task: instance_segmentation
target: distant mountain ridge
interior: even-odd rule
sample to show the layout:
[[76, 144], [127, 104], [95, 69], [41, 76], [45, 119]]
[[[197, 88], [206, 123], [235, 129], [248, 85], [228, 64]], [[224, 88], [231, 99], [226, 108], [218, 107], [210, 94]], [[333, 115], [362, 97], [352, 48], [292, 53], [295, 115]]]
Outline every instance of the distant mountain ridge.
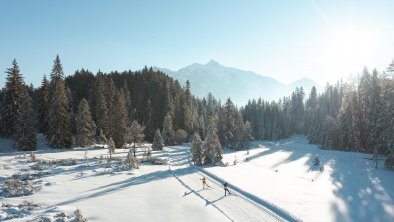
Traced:
[[312, 86], [315, 86], [319, 89], [322, 87], [312, 80], [307, 78], [303, 78], [288, 85], [286, 85], [270, 77], [264, 76], [251, 71], [246, 71], [235, 68], [226, 67], [213, 60], [212, 60], [205, 64], [195, 63], [175, 71], [164, 68], [155, 68], [165, 73], [171, 77], [179, 81], [183, 86], [189, 79], [191, 86], [191, 92], [196, 96], [201, 98], [206, 96], [210, 92], [218, 99], [220, 99], [223, 103], [229, 96], [236, 105], [245, 105], [249, 99], [256, 99], [260, 97], [267, 101], [276, 100], [285, 96], [290, 96], [291, 92], [297, 87], [303, 87], [307, 96]]

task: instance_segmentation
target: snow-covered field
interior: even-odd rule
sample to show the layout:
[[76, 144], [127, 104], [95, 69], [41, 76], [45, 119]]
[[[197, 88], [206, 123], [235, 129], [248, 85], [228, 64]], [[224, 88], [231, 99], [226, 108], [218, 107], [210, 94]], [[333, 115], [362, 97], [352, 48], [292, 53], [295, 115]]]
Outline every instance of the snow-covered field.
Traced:
[[[235, 166], [206, 168], [207, 171], [222, 178], [238, 188], [245, 190], [286, 210], [295, 216], [305, 221], [394, 221], [394, 172], [385, 169], [382, 162], [376, 170], [369, 154], [323, 150], [314, 145], [308, 144], [306, 138], [302, 136], [298, 136], [276, 142], [254, 142], [252, 147], [259, 147], [250, 150], [248, 156], [246, 151], [234, 152], [229, 151], [224, 156], [224, 161], [232, 165], [235, 157], [239, 163]], [[322, 167], [314, 166], [313, 161], [317, 155], [321, 161]]]
[[[149, 163], [142, 163], [139, 169], [124, 169], [116, 160], [109, 166], [106, 160], [107, 150], [100, 148], [62, 150], [51, 149], [45, 146], [43, 139], [39, 137], [39, 148], [36, 154], [37, 159], [43, 161], [39, 168], [33, 166], [38, 163], [30, 162], [30, 153], [24, 154], [12, 152], [12, 141], [0, 138], [0, 183], [14, 174], [40, 175], [30, 180], [32, 185], [38, 188], [32, 195], [8, 198], [0, 197], [0, 221], [12, 216], [22, 217], [8, 221], [29, 221], [35, 219], [40, 215], [54, 221], [61, 216], [66, 221], [71, 221], [74, 212], [78, 207], [88, 221], [276, 221], [299, 219], [305, 221], [394, 221], [394, 172], [386, 170], [381, 165], [376, 171], [368, 154], [320, 150], [317, 146], [307, 144], [305, 137], [298, 136], [276, 142], [254, 142], [251, 150], [234, 152], [227, 149], [224, 155], [224, 162], [228, 162], [229, 166], [196, 167], [190, 164], [188, 146], [166, 147], [164, 151], [154, 151], [153, 156], [169, 161], [169, 165], [153, 165]], [[227, 181], [235, 195], [224, 197], [221, 181]], [[37, 207], [16, 207], [26, 199], [40, 205]], [[211, 188], [203, 189], [200, 180], [204, 174], [208, 179], [208, 184]], [[115, 157], [125, 158], [128, 150], [116, 150]], [[313, 161], [318, 155], [322, 166], [313, 166]], [[140, 158], [143, 152], [138, 152]], [[3, 188], [0, 184], [0, 194]], [[236, 158], [237, 164], [233, 165]]]
[[[188, 165], [187, 150], [180, 150], [172, 148], [167, 148], [163, 151], [153, 152], [153, 156], [171, 160], [171, 168], [167, 165], [154, 165], [146, 163], [141, 164], [139, 169], [130, 170], [122, 168], [115, 161], [109, 167], [105, 158], [108, 150], [100, 148], [90, 148], [86, 153], [85, 149], [59, 150], [47, 148], [41, 138], [39, 138], [40, 144], [35, 157], [42, 162], [38, 171], [34, 166], [38, 163], [30, 162], [30, 154], [14, 153], [11, 148], [12, 144], [10, 140], [1, 139], [0, 156], [0, 182], [17, 173], [35, 175], [40, 171], [43, 177], [30, 180], [33, 186], [38, 188], [33, 195], [9, 198], [0, 197], [0, 221], [13, 217], [20, 217], [8, 221], [39, 221], [40, 217], [44, 217], [53, 222], [60, 217], [66, 221], [72, 221], [73, 212], [78, 208], [82, 211], [83, 216], [90, 221], [250, 221], [281, 221], [282, 219], [249, 201], [238, 196], [224, 197], [222, 187], [210, 180], [207, 182], [213, 187], [208, 190], [202, 190], [200, 178], [203, 176], [195, 168]], [[41, 205], [28, 211], [25, 206], [20, 208], [16, 206], [26, 200]], [[115, 157], [126, 157], [127, 150], [116, 150]], [[140, 157], [143, 152], [137, 152]]]

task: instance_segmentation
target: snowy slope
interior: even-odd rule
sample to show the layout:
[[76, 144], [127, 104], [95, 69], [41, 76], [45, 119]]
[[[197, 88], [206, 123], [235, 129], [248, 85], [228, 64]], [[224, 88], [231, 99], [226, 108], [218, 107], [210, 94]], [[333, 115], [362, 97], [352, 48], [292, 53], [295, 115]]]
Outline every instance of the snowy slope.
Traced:
[[[283, 221], [280, 217], [263, 210], [251, 202], [236, 196], [223, 197], [223, 191], [220, 185], [213, 181], [209, 181], [213, 188], [209, 190], [201, 190], [201, 174], [188, 164], [187, 157], [187, 151], [168, 148], [164, 151], [155, 151], [153, 155], [160, 158], [171, 160], [171, 168], [167, 165], [161, 165], [141, 164], [140, 169], [116, 171], [116, 164], [109, 168], [106, 163], [100, 162], [100, 156], [107, 156], [107, 150], [100, 148], [89, 148], [86, 154], [85, 149], [63, 150], [50, 149], [44, 145], [43, 138], [39, 138], [40, 144], [36, 155], [38, 159], [44, 160], [75, 159], [78, 164], [69, 166], [49, 165], [46, 170], [49, 174], [40, 179], [32, 180], [33, 184], [42, 185], [41, 189], [32, 195], [15, 198], [0, 198], [0, 203], [20, 203], [24, 200], [30, 200], [43, 205], [42, 209], [19, 213], [22, 218], [10, 220], [11, 221], [24, 221], [36, 218], [38, 214], [48, 216], [54, 221], [56, 215], [62, 212], [70, 216], [77, 207], [82, 210], [84, 216], [90, 221], [227, 221]], [[12, 152], [12, 148], [0, 153], [0, 176], [4, 178], [20, 172], [35, 172], [29, 167], [35, 163], [29, 163], [29, 155]], [[117, 150], [114, 157], [124, 157], [128, 150]], [[1, 139], [2, 147], [11, 145], [10, 141]], [[7, 216], [6, 210], [0, 208], [0, 216]]]
[[[256, 142], [252, 145], [257, 148], [250, 150], [248, 156], [246, 151], [234, 152], [230, 151], [224, 155], [224, 160], [232, 164], [235, 158], [240, 162], [235, 166], [206, 168], [208, 172], [219, 176], [235, 186], [245, 190], [286, 210], [305, 221], [394, 221], [394, 172], [385, 169], [382, 165], [376, 170], [373, 165], [368, 154], [321, 150], [315, 145], [308, 144], [305, 137], [299, 136], [275, 142]], [[317, 155], [320, 159], [324, 169], [313, 166], [312, 162]]]
[[[381, 166], [375, 170], [368, 154], [322, 150], [315, 145], [308, 144], [305, 137], [298, 136], [276, 142], [262, 141], [253, 143], [253, 147], [249, 152], [245, 151], [234, 152], [227, 149], [224, 155], [224, 162], [228, 162], [230, 166], [226, 167], [221, 166], [197, 167], [190, 164], [189, 153], [190, 144], [176, 147], [166, 147], [164, 151], [155, 151], [153, 155], [164, 160], [169, 160], [169, 165], [159, 165], [143, 164], [136, 170], [116, 170], [116, 164], [109, 168], [106, 163], [99, 162], [101, 156], [108, 152], [101, 148], [89, 148], [85, 160], [85, 149], [57, 150], [46, 148], [41, 138], [37, 155], [38, 159], [53, 160], [75, 158], [78, 164], [70, 166], [58, 166], [48, 169], [49, 174], [40, 179], [33, 180], [34, 184], [41, 184], [42, 188], [31, 196], [15, 198], [0, 198], [0, 203], [20, 203], [24, 200], [32, 200], [43, 205], [43, 208], [25, 213], [23, 218], [10, 221], [25, 221], [33, 218], [40, 214], [53, 215], [60, 212], [70, 215], [78, 206], [82, 211], [84, 216], [91, 221], [202, 221], [282, 221], [286, 220], [323, 221], [394, 221], [394, 172], [386, 170]], [[4, 178], [18, 172], [32, 172], [28, 158], [21, 154], [11, 152], [12, 141], [0, 139], [0, 177]], [[230, 183], [229, 189], [236, 195], [225, 197], [221, 184], [224, 180]], [[200, 179], [205, 175], [208, 179], [209, 189], [203, 190]], [[321, 166], [313, 166], [312, 162], [317, 155], [321, 159]], [[117, 150], [115, 156], [125, 157], [127, 150]], [[0, 216], [5, 214], [0, 208]], [[238, 164], [233, 165], [236, 159]]]

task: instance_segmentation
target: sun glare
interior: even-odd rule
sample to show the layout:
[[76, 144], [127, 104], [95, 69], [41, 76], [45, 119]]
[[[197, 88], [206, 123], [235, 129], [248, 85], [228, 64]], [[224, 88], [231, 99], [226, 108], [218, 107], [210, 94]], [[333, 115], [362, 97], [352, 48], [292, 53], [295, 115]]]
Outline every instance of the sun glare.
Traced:
[[374, 37], [373, 30], [356, 29], [353, 27], [342, 30], [339, 30], [334, 33], [326, 46], [326, 59], [336, 68], [332, 71], [339, 72], [343, 75], [347, 75], [351, 74], [355, 70], [361, 70], [369, 61], [373, 55], [378, 43], [378, 39]]

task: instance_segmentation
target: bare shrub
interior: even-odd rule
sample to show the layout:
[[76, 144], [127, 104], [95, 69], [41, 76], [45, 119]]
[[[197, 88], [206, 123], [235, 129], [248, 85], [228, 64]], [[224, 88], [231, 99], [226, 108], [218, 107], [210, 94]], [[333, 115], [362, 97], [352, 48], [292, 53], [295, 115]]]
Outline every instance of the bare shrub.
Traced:
[[34, 193], [35, 189], [33, 185], [28, 181], [23, 181], [18, 179], [14, 179], [13, 178], [6, 180], [4, 183], [4, 189], [1, 194], [5, 197], [18, 197], [31, 195]]
[[74, 212], [75, 219], [73, 220], [76, 222], [85, 222], [88, 220], [84, 218], [82, 214], [82, 212], [78, 207]]

